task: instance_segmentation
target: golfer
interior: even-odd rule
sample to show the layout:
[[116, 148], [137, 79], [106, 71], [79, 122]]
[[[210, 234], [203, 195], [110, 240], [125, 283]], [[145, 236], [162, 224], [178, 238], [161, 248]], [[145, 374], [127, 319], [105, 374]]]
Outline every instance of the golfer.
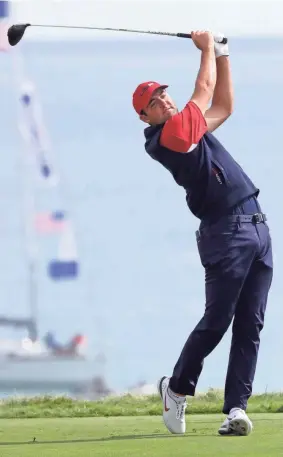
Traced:
[[[267, 301], [273, 274], [273, 265], [271, 239], [266, 217], [262, 212], [258, 200], [259, 190], [231, 155], [212, 133], [230, 116], [233, 110], [233, 92], [228, 44], [219, 44], [223, 35], [214, 36], [208, 31], [192, 31], [192, 41], [201, 52], [200, 65], [192, 95], [181, 112], [165, 89], [169, 86], [152, 81], [139, 84], [133, 95], [133, 105], [140, 119], [148, 125], [145, 129], [145, 149], [151, 158], [161, 163], [171, 174], [178, 185], [184, 187], [188, 208], [201, 222], [196, 234], [196, 238], [200, 259], [205, 271], [205, 307], [203, 316], [188, 338], [170, 377], [163, 376], [157, 384], [163, 403], [163, 420], [170, 433], [181, 434], [186, 432], [185, 411], [187, 405], [186, 396], [194, 396], [205, 359], [220, 342], [233, 320], [231, 346], [225, 386], [225, 396], [223, 410], [226, 417], [218, 432], [222, 434], [248, 435], [254, 428], [246, 413], [247, 404], [252, 392], [260, 342], [260, 333], [263, 328]], [[257, 151], [246, 151], [251, 154]], [[169, 337], [173, 337], [173, 329]], [[162, 349], [166, 350], [165, 342]]]

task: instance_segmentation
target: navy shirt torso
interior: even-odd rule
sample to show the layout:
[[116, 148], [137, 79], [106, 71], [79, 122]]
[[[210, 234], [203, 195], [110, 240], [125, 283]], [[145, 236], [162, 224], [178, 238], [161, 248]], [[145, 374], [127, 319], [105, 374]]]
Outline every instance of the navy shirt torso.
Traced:
[[144, 131], [146, 140], [145, 145], [146, 152], [155, 160], [161, 163], [172, 175], [177, 184], [183, 187], [186, 192], [186, 198], [187, 204], [192, 213], [198, 218], [202, 220], [214, 220], [221, 216], [229, 213], [229, 209], [240, 203], [247, 198], [254, 195], [258, 196], [259, 190], [239, 165], [222, 145], [212, 134], [208, 132], [203, 135], [198, 144], [191, 152], [185, 153], [176, 152], [160, 145], [159, 141], [163, 125], [149, 126]]

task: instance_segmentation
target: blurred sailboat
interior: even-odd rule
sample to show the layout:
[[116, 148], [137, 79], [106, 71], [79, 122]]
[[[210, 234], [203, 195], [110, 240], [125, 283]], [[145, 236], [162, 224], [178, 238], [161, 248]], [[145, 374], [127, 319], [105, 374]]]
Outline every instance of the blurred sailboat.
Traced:
[[[99, 352], [90, 359], [87, 355], [87, 337], [82, 333], [73, 333], [67, 342], [61, 342], [51, 330], [40, 338], [39, 331], [40, 309], [40, 298], [38, 289], [39, 259], [38, 235], [47, 236], [58, 235], [59, 239], [57, 253], [47, 262], [46, 273], [52, 282], [74, 281], [79, 277], [79, 259], [73, 227], [68, 213], [65, 208], [47, 208], [39, 213], [36, 209], [35, 198], [38, 194], [38, 187], [43, 186], [55, 190], [59, 188], [60, 178], [54, 163], [38, 97], [34, 84], [25, 76], [23, 57], [18, 49], [13, 49], [11, 56], [13, 67], [13, 77], [17, 91], [18, 127], [24, 143], [23, 154], [23, 209], [25, 229], [27, 277], [28, 284], [27, 315], [15, 316], [0, 313], [0, 326], [17, 330], [24, 330], [25, 335], [18, 339], [0, 339], [0, 392], [10, 393], [15, 391], [25, 393], [73, 392], [80, 390], [80, 386], [87, 384], [97, 377], [103, 377], [106, 359]], [[0, 49], [7, 51], [6, 33], [9, 16], [9, 2], [0, 0]]]

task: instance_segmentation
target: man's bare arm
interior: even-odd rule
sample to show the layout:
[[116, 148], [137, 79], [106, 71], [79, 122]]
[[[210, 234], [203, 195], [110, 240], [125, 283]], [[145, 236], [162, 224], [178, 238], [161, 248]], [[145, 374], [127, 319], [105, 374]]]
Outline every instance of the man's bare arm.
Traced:
[[200, 68], [196, 80], [195, 85], [195, 89], [191, 97], [190, 101], [194, 102], [199, 108], [203, 114], [207, 111], [208, 106], [212, 98], [214, 92], [216, 81], [216, 71], [215, 56], [215, 52], [213, 47], [209, 47], [208, 49], [202, 50], [201, 57]]
[[[190, 101], [194, 102], [199, 108], [203, 114], [205, 113], [211, 100], [214, 91], [216, 79], [216, 71], [215, 58], [214, 41], [212, 33], [208, 32], [191, 32], [192, 39], [197, 48], [201, 50], [200, 70], [199, 69], [195, 84], [195, 89], [191, 97]], [[206, 38], [205, 45], [198, 38]]]
[[205, 112], [205, 117], [209, 131], [212, 132], [222, 124], [233, 112], [234, 98], [231, 67], [229, 55], [228, 43], [224, 44], [220, 43], [223, 36], [222, 34], [214, 35], [215, 40], [214, 49], [215, 47], [216, 65], [216, 83], [210, 108]]

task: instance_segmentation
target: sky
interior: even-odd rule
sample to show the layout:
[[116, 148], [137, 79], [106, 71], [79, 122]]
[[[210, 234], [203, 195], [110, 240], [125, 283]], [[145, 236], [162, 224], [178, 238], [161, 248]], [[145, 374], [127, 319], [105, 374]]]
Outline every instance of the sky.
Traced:
[[[143, 30], [156, 30], [172, 32], [187, 32], [198, 29], [203, 29], [222, 32], [228, 36], [243, 35], [249, 36], [262, 35], [283, 35], [282, 19], [283, 15], [283, 0], [153, 0], [18, 0], [12, 0], [13, 22], [27, 22], [41, 24], [55, 24], [123, 28], [131, 28]], [[78, 37], [93, 36], [93, 30], [83, 33], [76, 31], [68, 31], [60, 29], [42, 29], [34, 27], [27, 30], [26, 38], [41, 37], [54, 37], [63, 34], [68, 37]], [[106, 37], [118, 32], [95, 32], [96, 36], [101, 34]], [[121, 32], [118, 36], [135, 36], [135, 34], [126, 34]]]

